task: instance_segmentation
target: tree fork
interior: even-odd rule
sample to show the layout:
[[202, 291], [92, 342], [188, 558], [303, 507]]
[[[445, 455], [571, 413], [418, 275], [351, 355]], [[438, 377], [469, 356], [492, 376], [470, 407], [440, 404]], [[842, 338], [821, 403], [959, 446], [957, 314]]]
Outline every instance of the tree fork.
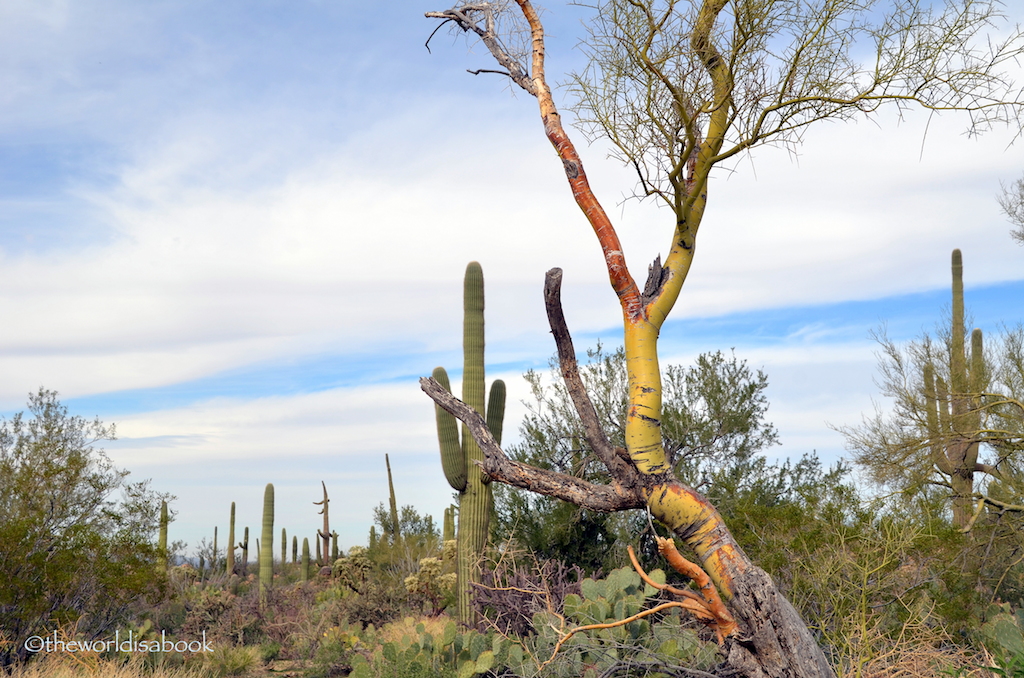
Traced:
[[[788, 600], [777, 590], [770, 576], [751, 562], [728, 531], [716, 509], [703, 496], [678, 481], [670, 471], [654, 474], [640, 472], [635, 465], [617, 453], [609, 455], [606, 446], [598, 455], [612, 476], [612, 485], [599, 485], [571, 476], [537, 468], [507, 458], [478, 412], [453, 396], [432, 378], [421, 378], [421, 387], [438, 405], [464, 423], [484, 454], [479, 466], [493, 480], [569, 502], [586, 509], [602, 512], [644, 508], [694, 550], [723, 599], [727, 600], [740, 631], [726, 639], [723, 650], [726, 660], [723, 675], [757, 678], [834, 678], [835, 674], [808, 629]], [[607, 440], [592, 411], [593, 407], [582, 386], [560, 300], [561, 270], [549, 270], [545, 286], [545, 302], [558, 350], [562, 372], [585, 427], [585, 434], [589, 440]]]

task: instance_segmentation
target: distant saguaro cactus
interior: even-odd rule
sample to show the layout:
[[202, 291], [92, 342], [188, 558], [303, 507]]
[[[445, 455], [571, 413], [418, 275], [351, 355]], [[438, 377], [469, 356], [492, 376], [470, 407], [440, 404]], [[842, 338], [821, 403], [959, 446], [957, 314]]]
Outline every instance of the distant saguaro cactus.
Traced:
[[309, 577], [310, 561], [310, 550], [308, 538], [304, 537], [302, 549], [301, 572], [300, 571], [302, 581], [308, 581]]
[[274, 488], [272, 483], [268, 483], [265, 488], [262, 533], [259, 561], [259, 588], [261, 605], [266, 606], [268, 593], [273, 581], [273, 537], [274, 515]]
[[929, 361], [923, 368], [924, 393], [927, 402], [926, 421], [934, 466], [948, 478], [952, 489], [954, 524], [962, 529], [970, 526], [974, 495], [974, 474], [980, 471], [996, 476], [995, 470], [978, 461], [981, 438], [981, 400], [987, 384], [982, 331], [975, 328], [971, 334], [970, 353], [966, 349], [962, 254], [958, 248], [952, 251], [952, 314], [948, 369], [949, 382], [936, 373], [935, 365]]
[[234, 542], [235, 538], [235, 502], [232, 501], [230, 510], [229, 531], [228, 541], [226, 551], [226, 566], [225, 571], [228, 576], [232, 575], [235, 569], [234, 550], [236, 547]]
[[[457, 568], [457, 586], [458, 618], [465, 623], [473, 622], [469, 596], [472, 583], [480, 581], [476, 565], [486, 545], [490, 515], [493, 510], [493, 498], [489, 482], [475, 462], [483, 459], [483, 454], [464, 424], [460, 437], [459, 428], [453, 415], [435, 405], [438, 436], [443, 470], [449, 485], [459, 493]], [[505, 383], [499, 379], [493, 382], [485, 409], [484, 346], [484, 284], [482, 270], [478, 262], [470, 262], [466, 270], [464, 282], [464, 325], [463, 340], [464, 356], [462, 400], [479, 412], [486, 412], [486, 422], [496, 440], [500, 444], [505, 404]], [[433, 370], [433, 378], [451, 393], [450, 381], [443, 366]]]
[[159, 523], [158, 560], [158, 567], [161, 572], [166, 572], [168, 567], [168, 535], [169, 515], [166, 501], [162, 501], [161, 505]]
[[389, 538], [391, 545], [394, 546], [398, 544], [401, 538], [399, 518], [396, 498], [391, 469], [388, 454], [385, 454], [389, 491], [389, 496], [390, 518], [389, 525], [384, 526], [385, 537]]
[[244, 532], [243, 541], [238, 544], [238, 548], [241, 549], [242, 553], [240, 569], [242, 575], [244, 576], [247, 574], [248, 566], [249, 528], [248, 527], [244, 527]]
[[[330, 536], [331, 533], [329, 525], [329, 500], [328, 495], [324, 481], [322, 481], [323, 493], [323, 499], [319, 502], [314, 502], [314, 505], [322, 505], [323, 507], [319, 513], [323, 516], [323, 529], [318, 532], [319, 540], [317, 544], [317, 561], [321, 566], [325, 564], [325, 561], [329, 552]], [[320, 545], [322, 542], [322, 549]]]

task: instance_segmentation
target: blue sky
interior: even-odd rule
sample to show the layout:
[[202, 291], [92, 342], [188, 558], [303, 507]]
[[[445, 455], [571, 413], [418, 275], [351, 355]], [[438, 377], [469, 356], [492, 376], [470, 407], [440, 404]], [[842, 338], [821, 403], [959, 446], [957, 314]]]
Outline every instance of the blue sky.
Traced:
[[[119, 440], [106, 447], [115, 462], [179, 497], [172, 537], [194, 543], [225, 525], [231, 500], [238, 504], [240, 526], [257, 524], [265, 482], [277, 485], [278, 525], [299, 536], [313, 536], [321, 479], [331, 492], [333, 522], [344, 546], [364, 542], [374, 505], [388, 497], [383, 456], [390, 453], [399, 501], [439, 517], [451, 494], [437, 463], [432, 408], [415, 381], [440, 363], [455, 372], [461, 363], [461, 278], [467, 261], [480, 260], [486, 277], [488, 377], [502, 376], [512, 390], [506, 430], [512, 432], [522, 414], [523, 370], [545, 366], [552, 349], [541, 302], [543, 274], [554, 265], [565, 269], [563, 300], [578, 347], [619, 342], [618, 312], [592, 235], [568, 194], [559, 164], [542, 136], [533, 100], [511, 93], [500, 77], [465, 73], [491, 64], [483, 50], [442, 32], [424, 47], [433, 25], [422, 12], [446, 8], [417, 0], [378, 5], [349, 2], [154, 2], [30, 0], [0, 3], [0, 309], [6, 330], [0, 336], [0, 411], [11, 414], [40, 386], [58, 391], [74, 413], [118, 424]], [[782, 435], [773, 457], [815, 451], [831, 462], [843, 453], [841, 437], [826, 424], [852, 424], [872, 408], [874, 361], [870, 330], [886, 323], [893, 338], [906, 339], [934, 326], [948, 297], [950, 250], [963, 249], [969, 307], [985, 330], [1022, 320], [1024, 249], [1012, 243], [994, 195], [1024, 171], [1024, 152], [1006, 129], [969, 140], [963, 117], [882, 114], [873, 121], [821, 125], [808, 131], [798, 157], [773, 148], [757, 149], [714, 177], [694, 268], [662, 339], [664, 361], [685, 363], [704, 350], [730, 349], [769, 375], [770, 416]], [[591, 180], [616, 220], [635, 276], [668, 244], [671, 220], [653, 205], [622, 202], [633, 186], [632, 174], [579, 141]], [[579, 64], [580, 6], [548, 7], [549, 67], [556, 74]]]

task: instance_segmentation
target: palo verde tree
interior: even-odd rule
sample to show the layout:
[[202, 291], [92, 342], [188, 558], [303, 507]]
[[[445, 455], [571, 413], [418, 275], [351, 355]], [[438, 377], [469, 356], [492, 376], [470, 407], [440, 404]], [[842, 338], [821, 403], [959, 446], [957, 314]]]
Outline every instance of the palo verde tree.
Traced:
[[1010, 232], [1011, 237], [1024, 246], [1024, 176], [1008, 187], [1004, 185], [998, 199], [999, 204], [1003, 212], [1014, 227]]
[[[538, 13], [528, 0], [468, 2], [428, 15], [479, 37], [511, 80], [538, 100], [543, 127], [562, 164], [573, 196], [599, 239], [612, 288], [620, 301], [629, 387], [623, 450], [609, 443], [579, 378], [559, 299], [561, 270], [549, 271], [545, 295], [563, 371], [593, 450], [610, 472], [611, 484], [600, 485], [510, 461], [491, 437], [482, 418], [427, 378], [421, 384], [433, 399], [468, 424], [484, 452], [483, 469], [493, 479], [603, 512], [644, 508], [692, 550], [729, 606], [729, 612], [707, 600], [702, 613], [719, 631], [726, 657], [725, 674], [744, 676], [833, 676], [833, 671], [801, 619], [769, 579], [739, 548], [712, 504], [675, 477], [661, 435], [662, 385], [657, 346], [659, 331], [676, 302], [691, 265], [714, 167], [762, 143], [796, 144], [806, 126], [823, 119], [847, 119], [877, 111], [884, 105], [970, 112], [973, 131], [982, 131], [996, 122], [1019, 121], [1022, 105], [1014, 84], [1001, 68], [1024, 50], [1024, 39], [1018, 32], [1001, 41], [984, 33], [998, 16], [997, 0], [950, 0], [938, 10], [912, 0], [881, 3], [856, 0], [598, 0], [585, 48], [590, 66], [572, 77], [577, 116], [588, 134], [608, 140], [621, 160], [638, 170], [640, 197], [653, 197], [669, 207], [673, 222], [667, 255], [654, 261], [644, 285], [632, 278], [614, 225], [591, 189], [581, 160], [562, 123], [545, 75], [545, 35]], [[498, 28], [521, 17], [529, 38], [522, 54], [508, 47], [516, 43]]]
[[127, 470], [117, 468], [98, 445], [104, 440], [114, 440], [115, 426], [71, 415], [54, 392], [41, 389], [29, 397], [28, 411], [0, 421], [0, 628], [5, 642], [0, 644], [0, 670], [28, 655], [25, 638], [50, 632], [57, 626], [74, 627], [85, 637], [102, 637], [127, 621], [141, 600], [158, 592], [167, 574], [156, 568], [181, 544], [158, 545], [162, 505], [174, 497], [151, 490], [147, 481], [129, 482]]

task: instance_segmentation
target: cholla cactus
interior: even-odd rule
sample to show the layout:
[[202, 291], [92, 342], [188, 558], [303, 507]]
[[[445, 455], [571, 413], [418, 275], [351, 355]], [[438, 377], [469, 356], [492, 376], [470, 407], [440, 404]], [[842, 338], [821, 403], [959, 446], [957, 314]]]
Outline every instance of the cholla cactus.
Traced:
[[457, 580], [457, 576], [454, 572], [443, 574], [443, 565], [441, 559], [429, 557], [419, 560], [420, 570], [415, 574], [409, 576], [404, 581], [407, 591], [411, 594], [424, 596], [431, 604], [434, 615], [438, 614], [444, 609], [447, 601], [451, 600]]

